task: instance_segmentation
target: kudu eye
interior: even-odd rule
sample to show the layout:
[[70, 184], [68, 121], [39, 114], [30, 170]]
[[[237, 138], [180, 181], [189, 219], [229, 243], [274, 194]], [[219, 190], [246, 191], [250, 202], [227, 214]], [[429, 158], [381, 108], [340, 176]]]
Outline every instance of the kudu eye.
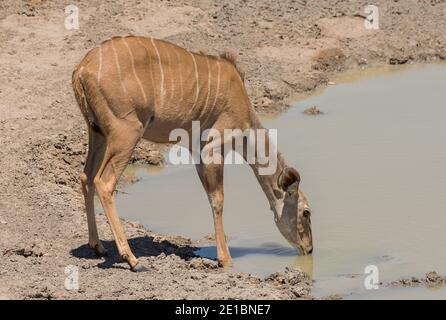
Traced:
[[311, 214], [311, 211], [309, 209], [305, 209], [303, 212], [303, 217], [308, 218], [310, 218]]

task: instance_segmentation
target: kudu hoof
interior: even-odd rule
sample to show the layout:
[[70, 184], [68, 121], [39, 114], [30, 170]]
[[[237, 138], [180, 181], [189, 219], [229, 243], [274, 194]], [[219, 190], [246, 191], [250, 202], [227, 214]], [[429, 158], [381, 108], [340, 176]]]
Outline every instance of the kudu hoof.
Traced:
[[136, 272], [145, 272], [149, 271], [149, 269], [139, 263], [138, 264], [132, 267], [131, 266], [131, 271]]
[[233, 265], [232, 260], [230, 259], [228, 260], [218, 260], [218, 262], [219, 266], [223, 268], [224, 269], [228, 269], [232, 267]]
[[94, 246], [89, 245], [95, 252], [98, 257], [103, 257], [107, 256], [108, 252], [103, 246], [102, 244], [97, 244]]

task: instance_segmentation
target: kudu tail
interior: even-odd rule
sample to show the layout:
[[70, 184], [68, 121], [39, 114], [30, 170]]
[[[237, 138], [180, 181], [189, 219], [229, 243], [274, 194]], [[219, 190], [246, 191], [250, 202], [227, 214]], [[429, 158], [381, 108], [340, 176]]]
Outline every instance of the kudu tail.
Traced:
[[94, 120], [94, 115], [93, 111], [89, 108], [88, 103], [83, 85], [82, 80], [82, 73], [83, 67], [79, 66], [75, 68], [72, 74], [72, 84], [76, 100], [81, 111], [86, 121], [89, 126], [94, 126], [95, 121]]
[[83, 69], [83, 66], [77, 66], [72, 75], [72, 83], [75, 96], [80, 109], [89, 127], [96, 131], [106, 135], [107, 133], [107, 123], [109, 123], [116, 120], [116, 117], [110, 109], [106, 100], [101, 93], [99, 85], [95, 79], [90, 76], [87, 72], [82, 73]]

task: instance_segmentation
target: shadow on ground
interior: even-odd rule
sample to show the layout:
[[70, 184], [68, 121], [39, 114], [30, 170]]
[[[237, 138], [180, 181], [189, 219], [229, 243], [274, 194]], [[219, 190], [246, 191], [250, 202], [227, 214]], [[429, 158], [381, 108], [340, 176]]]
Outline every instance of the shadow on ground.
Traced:
[[[150, 236], [140, 236], [129, 239], [129, 244], [135, 257], [142, 257], [157, 256], [163, 253], [167, 255], [174, 254], [186, 261], [198, 256], [194, 253], [198, 248], [188, 245], [180, 246], [172, 243], [166, 240], [163, 240], [159, 242], [154, 240], [154, 238]], [[123, 262], [118, 253], [114, 240], [101, 241], [108, 253], [102, 262], [98, 264], [98, 268], [125, 268], [124, 266], [116, 265], [114, 264]], [[98, 259], [98, 257], [94, 251], [86, 244], [72, 250], [71, 249], [71, 254], [75, 257], [82, 259]]]

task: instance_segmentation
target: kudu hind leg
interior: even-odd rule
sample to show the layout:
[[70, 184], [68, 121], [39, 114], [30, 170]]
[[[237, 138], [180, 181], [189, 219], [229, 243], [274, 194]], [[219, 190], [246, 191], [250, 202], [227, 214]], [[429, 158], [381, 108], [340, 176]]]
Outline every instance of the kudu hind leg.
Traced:
[[97, 191], [112, 231], [120, 256], [127, 261], [133, 271], [142, 271], [141, 267], [131, 250], [124, 232], [124, 229], [117, 212], [115, 201], [115, 187], [131, 156], [137, 143], [140, 140], [142, 127], [139, 122], [135, 123], [126, 122], [126, 125], [122, 124], [120, 130], [116, 130], [119, 134], [112, 133], [107, 139], [107, 148], [97, 175], [94, 180]]
[[94, 131], [93, 128], [89, 128], [89, 137], [88, 152], [84, 170], [81, 176], [82, 188], [84, 196], [88, 226], [89, 238], [88, 242], [90, 247], [93, 248], [98, 256], [105, 256], [107, 253], [100, 240], [98, 234], [95, 215], [94, 204], [95, 187], [93, 181], [93, 180], [96, 175], [105, 150], [105, 138], [99, 133]]
[[225, 267], [229, 267], [232, 263], [230, 252], [227, 244], [226, 237], [224, 232], [223, 217], [224, 189], [223, 191], [223, 164], [212, 164], [206, 165], [202, 163], [196, 165], [197, 172], [204, 188], [207, 193], [210, 204], [212, 209], [214, 222], [217, 256], [218, 261]]

